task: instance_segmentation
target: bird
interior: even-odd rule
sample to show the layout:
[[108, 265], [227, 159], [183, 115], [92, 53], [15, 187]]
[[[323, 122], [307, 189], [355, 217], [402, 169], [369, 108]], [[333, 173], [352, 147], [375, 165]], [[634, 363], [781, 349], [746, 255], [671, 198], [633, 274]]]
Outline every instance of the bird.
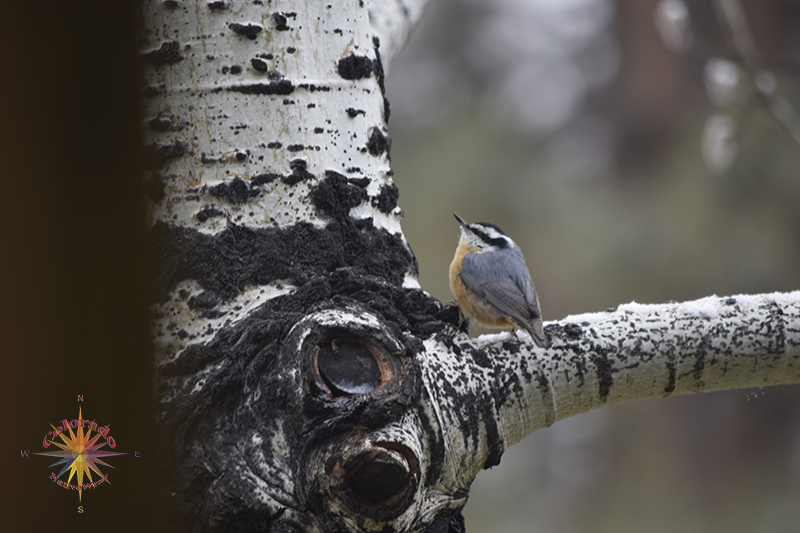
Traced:
[[549, 347], [549, 341], [544, 332], [540, 307], [537, 295], [522, 253], [518, 245], [496, 225], [484, 222], [469, 224], [454, 212], [455, 217], [460, 225], [459, 243], [449, 270], [450, 288], [455, 296], [460, 313], [488, 327], [511, 328], [515, 337], [517, 326], [527, 330], [536, 344], [543, 349]]

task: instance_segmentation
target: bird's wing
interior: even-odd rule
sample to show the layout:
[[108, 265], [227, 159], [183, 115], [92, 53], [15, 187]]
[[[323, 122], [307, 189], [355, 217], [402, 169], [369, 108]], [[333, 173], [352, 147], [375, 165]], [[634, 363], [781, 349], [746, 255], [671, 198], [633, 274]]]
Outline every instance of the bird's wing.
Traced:
[[507, 314], [518, 324], [526, 329], [539, 347], [547, 348], [550, 342], [544, 334], [540, 308], [535, 290], [520, 250], [511, 249], [493, 252], [491, 256], [479, 253], [468, 253], [463, 260], [461, 274], [462, 281], [467, 288], [491, 304], [501, 312]]
[[522, 323], [531, 334], [534, 340], [539, 347], [545, 348], [549, 347], [549, 339], [544, 335], [542, 317], [537, 295], [535, 291], [533, 283], [526, 271], [526, 275], [524, 281], [524, 289], [525, 297], [528, 303], [528, 307], [530, 315], [527, 321]]
[[502, 250], [491, 254], [481, 253], [468, 253], [462, 262], [461, 278], [464, 285], [478, 296], [485, 299], [500, 311], [510, 316], [522, 325], [531, 325], [531, 320], [540, 317], [538, 300], [526, 266], [520, 252], [513, 250]]

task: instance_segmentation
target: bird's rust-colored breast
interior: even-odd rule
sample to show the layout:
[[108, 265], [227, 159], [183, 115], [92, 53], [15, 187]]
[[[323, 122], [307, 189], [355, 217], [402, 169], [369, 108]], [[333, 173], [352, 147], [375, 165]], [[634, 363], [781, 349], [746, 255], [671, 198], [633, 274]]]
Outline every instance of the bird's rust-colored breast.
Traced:
[[459, 275], [462, 267], [464, 256], [470, 251], [470, 246], [464, 243], [460, 243], [457, 248], [449, 269], [449, 278], [451, 290], [459, 302], [459, 304], [466, 295], [466, 289]]
[[479, 248], [460, 242], [449, 270], [450, 284], [451, 290], [455, 296], [462, 314], [467, 316], [486, 326], [492, 327], [505, 328], [513, 325], [508, 316], [498, 311], [495, 307], [476, 295], [464, 285], [460, 275], [464, 258], [468, 252], [476, 252]]

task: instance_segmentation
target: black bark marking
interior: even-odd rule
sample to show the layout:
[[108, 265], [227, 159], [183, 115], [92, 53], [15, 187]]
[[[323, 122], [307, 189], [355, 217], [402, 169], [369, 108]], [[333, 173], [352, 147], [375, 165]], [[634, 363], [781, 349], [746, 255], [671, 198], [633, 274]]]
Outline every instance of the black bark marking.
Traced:
[[[304, 222], [290, 227], [253, 229], [239, 226], [230, 226], [215, 235], [207, 235], [195, 230], [157, 221], [150, 235], [155, 248], [157, 299], [162, 302], [177, 282], [189, 279], [196, 280], [204, 289], [216, 292], [226, 300], [233, 298], [249, 285], [265, 285], [277, 280], [287, 280], [297, 287], [319, 276], [330, 276], [339, 269], [347, 269], [372, 279], [382, 279], [398, 287], [402, 285], [406, 272], [418, 270], [416, 260], [401, 237], [374, 227], [371, 220], [354, 221], [342, 213], [343, 207], [349, 204], [347, 192], [331, 190], [337, 194], [342, 193], [343, 197], [324, 203], [318, 199], [318, 208], [333, 214], [338, 221], [320, 229]], [[224, 212], [212, 206], [207, 206], [195, 215], [202, 222], [214, 216], [223, 216]], [[364, 190], [351, 185], [357, 192]]]
[[175, 115], [168, 113], [159, 113], [159, 115], [149, 121], [148, 124], [149, 129], [160, 132], [177, 132], [183, 130], [188, 125], [188, 121], [182, 117], [176, 117]]
[[261, 73], [266, 73], [269, 69], [268, 64], [263, 59], [257, 58], [252, 58], [251, 63], [252, 67], [257, 71]]
[[190, 152], [190, 144], [186, 141], [176, 139], [168, 143], [162, 143], [154, 142], [149, 144], [144, 147], [144, 160], [145, 168], [152, 170], [158, 169], [162, 167], [170, 160], [179, 158]]
[[199, 211], [194, 215], [197, 220], [201, 222], [206, 222], [208, 219], [213, 218], [225, 216], [225, 212], [222, 210], [212, 205], [206, 205]]
[[489, 469], [500, 464], [505, 447], [502, 438], [500, 437], [496, 418], [494, 413], [488, 413], [483, 418], [484, 425], [486, 432], [485, 437], [489, 446], [489, 452], [482, 468]]
[[[553, 400], [553, 394], [551, 389], [551, 385], [545, 374], [537, 370], [536, 372], [531, 374], [531, 378], [535, 378], [540, 395], [542, 399], [542, 404], [548, 408], [545, 414], [545, 424], [548, 426], [552, 425], [555, 421], [555, 410]], [[523, 393], [520, 390], [520, 395]]]
[[263, 29], [260, 25], [249, 24], [245, 25], [237, 23], [232, 23], [228, 25], [232, 31], [238, 34], [246, 37], [251, 40], [255, 40], [258, 35]]
[[278, 179], [282, 178], [282, 175], [275, 173], [264, 173], [255, 176], [251, 178], [251, 183], [256, 186], [268, 184]]
[[368, 142], [366, 144], [367, 149], [372, 156], [378, 156], [384, 152], [387, 154], [387, 158], [391, 159], [390, 155], [391, 147], [391, 138], [385, 136], [377, 126], [373, 126], [370, 130]]
[[591, 362], [595, 365], [597, 378], [599, 379], [598, 387], [600, 398], [603, 402], [605, 402], [613, 385], [613, 366], [607, 355], [606, 350], [597, 349], [596, 354], [591, 356]]
[[767, 306], [769, 310], [768, 318], [763, 323], [762, 328], [766, 328], [766, 334], [771, 340], [768, 349], [769, 353], [778, 354], [783, 354], [786, 349], [786, 323], [783, 311], [779, 305], [774, 302], [770, 302]]
[[486, 369], [493, 368], [493, 362], [491, 357], [489, 357], [485, 351], [480, 349], [469, 349], [469, 355], [474, 362], [478, 366]]
[[324, 178], [311, 193], [311, 198], [317, 209], [326, 215], [344, 224], [352, 224], [348, 214], [350, 209], [357, 206], [368, 197], [364, 189], [351, 183], [345, 176], [329, 170]]
[[704, 338], [699, 345], [695, 357], [695, 362], [693, 368], [692, 374], [695, 380], [700, 380], [702, 377], [703, 371], [705, 367], [705, 359], [707, 355], [707, 343]]
[[465, 533], [466, 531], [464, 518], [460, 511], [454, 515], [438, 514], [431, 524], [426, 528], [425, 533]]
[[372, 75], [373, 71], [373, 64], [372, 60], [365, 56], [360, 56], [351, 54], [339, 60], [337, 67], [338, 74], [344, 79], [350, 80], [354, 80], [366, 78]]
[[223, 303], [221, 298], [215, 293], [209, 291], [205, 291], [190, 298], [187, 302], [188, 307], [192, 310], [201, 313], [202, 316], [209, 318], [215, 318], [222, 314], [215, 310]]
[[220, 161], [216, 158], [210, 157], [204, 152], [201, 152], [200, 162], [205, 165], [210, 165], [218, 163]]
[[371, 204], [382, 212], [388, 214], [389, 214], [396, 208], [399, 197], [399, 189], [392, 183], [387, 183], [382, 186], [379, 195], [376, 197], [372, 198]]
[[[307, 164], [305, 160], [300, 159], [296, 159], [290, 162], [290, 168], [292, 168], [292, 172], [287, 176], [282, 176], [281, 178], [282, 182], [290, 186], [293, 186], [302, 181], [314, 180], [315, 176], [311, 173], [307, 171]], [[286, 149], [292, 148], [290, 147]]]
[[140, 57], [141, 57], [143, 61], [149, 63], [158, 68], [163, 66], [177, 63], [184, 59], [184, 57], [180, 55], [180, 43], [177, 41], [166, 41], [161, 44], [160, 49], [146, 53], [142, 53]]
[[[360, 178], [348, 178], [348, 181], [353, 184], [364, 189], [368, 187], [371, 182], [370, 178], [364, 177]], [[355, 171], [360, 172], [360, 169], [354, 168], [347, 169], [348, 172]]]
[[570, 323], [563, 326], [564, 333], [566, 334], [567, 338], [573, 340], [581, 338], [583, 334], [582, 328], [577, 324]]
[[224, 182], [209, 188], [208, 192], [213, 196], [224, 199], [230, 203], [238, 205], [248, 203], [262, 194], [258, 187], [252, 184], [249, 184], [244, 180], [236, 176], [234, 179], [228, 182]]
[[383, 98], [384, 106], [384, 121], [388, 123], [390, 116], [390, 104], [388, 99], [386, 96], [385, 79], [385, 75], [380, 52], [379, 50], [380, 46], [380, 41], [378, 37], [374, 35], [373, 40], [373, 44], [376, 56], [376, 58], [373, 62], [373, 66]]
[[275, 24], [275, 29], [279, 31], [287, 31], [291, 28], [287, 24], [287, 18], [285, 14], [280, 12], [273, 12], [271, 17]]
[[228, 88], [229, 91], [245, 94], [262, 95], [287, 95], [292, 93], [295, 88], [291, 81], [283, 79], [265, 84], [266, 83], [259, 83], [234, 86]]
[[328, 92], [332, 89], [328, 86], [318, 86], [313, 84], [303, 83], [298, 85], [298, 87], [308, 90], [312, 93], [316, 91]]
[[425, 411], [420, 411], [420, 420], [422, 433], [427, 441], [427, 448], [430, 459], [430, 464], [428, 474], [426, 477], [426, 486], [430, 488], [439, 478], [444, 469], [445, 459], [445, 453], [446, 453], [443, 435], [437, 430]]

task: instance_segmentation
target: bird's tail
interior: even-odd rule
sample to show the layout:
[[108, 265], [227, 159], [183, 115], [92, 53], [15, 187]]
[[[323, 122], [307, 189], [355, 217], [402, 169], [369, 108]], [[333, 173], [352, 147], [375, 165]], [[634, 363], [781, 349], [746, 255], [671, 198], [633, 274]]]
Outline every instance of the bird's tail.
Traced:
[[525, 329], [530, 333], [537, 346], [541, 348], [549, 348], [550, 345], [549, 340], [543, 329], [543, 323], [540, 317], [532, 317], [530, 321], [522, 324]]

